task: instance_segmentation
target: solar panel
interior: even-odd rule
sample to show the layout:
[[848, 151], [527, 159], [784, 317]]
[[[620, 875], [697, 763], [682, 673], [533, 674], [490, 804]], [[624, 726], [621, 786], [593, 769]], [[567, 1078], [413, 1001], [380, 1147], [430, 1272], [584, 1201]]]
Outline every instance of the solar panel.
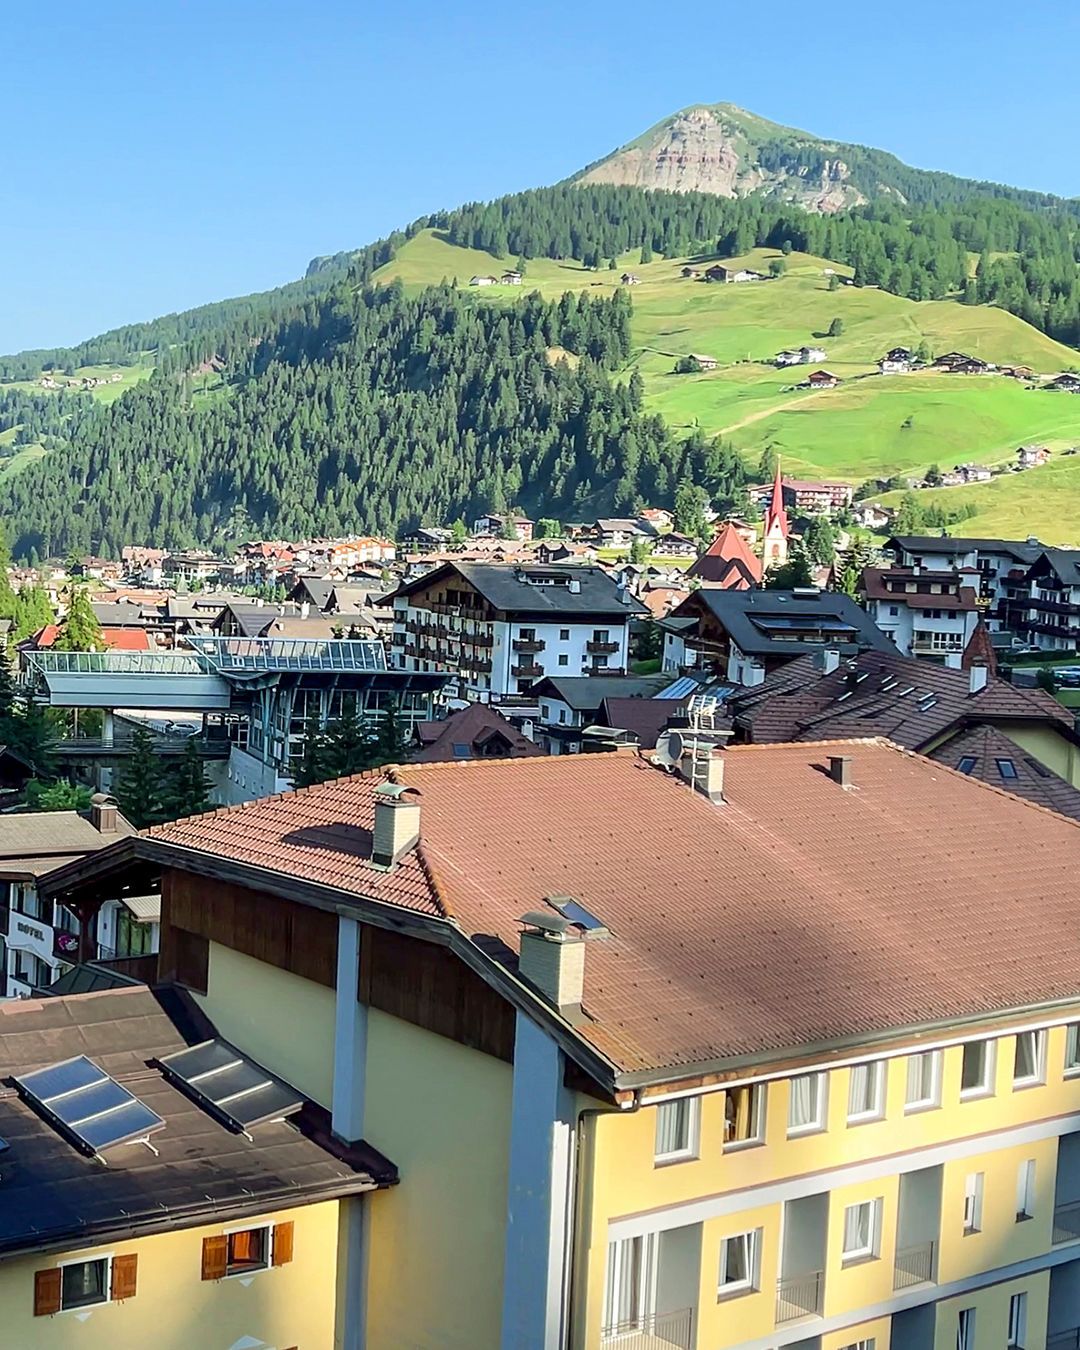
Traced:
[[126, 1143], [148, 1140], [149, 1136], [164, 1127], [166, 1121], [85, 1056], [79, 1057], [15, 1078], [15, 1084], [21, 1096], [82, 1151], [98, 1155]]
[[289, 1086], [246, 1058], [225, 1041], [214, 1039], [166, 1057], [159, 1061], [167, 1079], [216, 1118], [240, 1133], [253, 1126], [286, 1117], [300, 1110], [304, 1103], [303, 1097]]

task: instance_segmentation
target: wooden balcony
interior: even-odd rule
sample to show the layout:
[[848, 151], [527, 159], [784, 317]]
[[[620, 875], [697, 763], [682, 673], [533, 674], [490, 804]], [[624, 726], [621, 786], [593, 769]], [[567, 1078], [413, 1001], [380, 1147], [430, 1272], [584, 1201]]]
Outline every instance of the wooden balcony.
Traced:
[[544, 641], [539, 639], [530, 639], [518, 638], [513, 640], [512, 647], [514, 651], [520, 653], [533, 654], [538, 653], [544, 650], [546, 645]]
[[613, 654], [619, 651], [619, 643], [612, 641], [587, 641], [585, 645], [585, 649], [588, 654]]
[[511, 666], [511, 674], [516, 677], [521, 678], [540, 678], [544, 673], [543, 668], [537, 663], [532, 662], [528, 663], [521, 663]]

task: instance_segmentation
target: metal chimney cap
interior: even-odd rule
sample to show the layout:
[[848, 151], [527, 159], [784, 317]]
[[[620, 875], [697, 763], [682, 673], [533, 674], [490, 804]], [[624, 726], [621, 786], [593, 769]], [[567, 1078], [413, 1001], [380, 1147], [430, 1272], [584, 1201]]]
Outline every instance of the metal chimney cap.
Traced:
[[388, 780], [375, 787], [375, 797], [384, 798], [396, 801], [402, 798], [404, 794], [411, 793], [420, 796], [419, 789], [403, 784], [395, 783]]
[[527, 912], [520, 917], [519, 922], [529, 927], [538, 929], [547, 934], [564, 936], [575, 926], [570, 920], [562, 915], [549, 910], [543, 911], [536, 910]]

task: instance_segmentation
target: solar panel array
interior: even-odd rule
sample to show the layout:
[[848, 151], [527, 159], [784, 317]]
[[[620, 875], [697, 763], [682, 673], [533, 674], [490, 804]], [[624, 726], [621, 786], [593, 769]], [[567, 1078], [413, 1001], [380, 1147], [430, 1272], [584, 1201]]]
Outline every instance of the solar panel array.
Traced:
[[78, 1057], [14, 1078], [20, 1094], [81, 1150], [98, 1155], [123, 1144], [146, 1139], [166, 1124], [161, 1117], [85, 1056]]
[[231, 1127], [241, 1132], [261, 1123], [286, 1117], [300, 1110], [305, 1100], [296, 1091], [246, 1058], [224, 1040], [212, 1039], [159, 1060], [167, 1078], [205, 1109]]

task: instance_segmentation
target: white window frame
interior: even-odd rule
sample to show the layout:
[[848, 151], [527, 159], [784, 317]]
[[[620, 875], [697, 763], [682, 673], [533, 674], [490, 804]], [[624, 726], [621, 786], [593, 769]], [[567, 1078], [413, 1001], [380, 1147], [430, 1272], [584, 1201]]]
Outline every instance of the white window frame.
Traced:
[[[787, 1137], [794, 1138], [823, 1131], [827, 1125], [828, 1073], [823, 1071], [803, 1075], [799, 1075], [789, 1080], [789, 1097]], [[792, 1107], [794, 1100], [794, 1084], [807, 1079], [813, 1084], [813, 1115], [808, 1122], [801, 1124], [792, 1124]]]
[[750, 1133], [744, 1139], [728, 1138], [727, 1131], [728, 1122], [726, 1113], [727, 1099], [725, 1094], [725, 1114], [723, 1152], [763, 1145], [765, 1141], [768, 1084], [762, 1081], [747, 1085], [739, 1085], [738, 1090], [751, 1093], [750, 1118]]
[[[721, 1240], [718, 1276], [718, 1297], [724, 1298], [756, 1291], [760, 1288], [760, 1270], [763, 1230], [759, 1228], [740, 1233], [728, 1235]], [[745, 1243], [747, 1275], [741, 1279], [724, 1281], [730, 1246], [735, 1243]]]
[[[908, 1056], [905, 1098], [905, 1112], [910, 1113], [938, 1108], [941, 1104], [942, 1054], [941, 1050], [931, 1050]], [[916, 1065], [920, 1066], [916, 1071], [921, 1075], [921, 1067], [928, 1060], [930, 1064], [930, 1096], [912, 1098], [912, 1072]]]
[[[887, 1066], [884, 1060], [875, 1060], [851, 1066], [849, 1070], [849, 1084], [847, 1124], [854, 1125], [883, 1119], [886, 1086]], [[853, 1111], [851, 1097], [852, 1087], [855, 1081], [855, 1074], [860, 1070], [867, 1070], [872, 1076], [871, 1080], [873, 1101], [869, 1108]]]
[[[696, 1159], [699, 1154], [701, 1103], [701, 1097], [674, 1098], [669, 1101], [660, 1103], [656, 1108], [657, 1116], [654, 1143], [654, 1164], [662, 1165]], [[686, 1112], [685, 1143], [670, 1151], [661, 1152], [659, 1148], [661, 1129], [661, 1122], [666, 1112], [678, 1112], [685, 1108]]]
[[[604, 1330], [624, 1334], [642, 1330], [655, 1300], [655, 1285], [654, 1236], [649, 1234], [608, 1241], [607, 1266], [605, 1273], [604, 1312]], [[621, 1302], [621, 1288], [623, 1280], [627, 1278], [624, 1268], [628, 1255], [636, 1248], [639, 1255], [637, 1271], [630, 1270], [630, 1277], [635, 1280], [635, 1309], [629, 1318], [619, 1319], [615, 1316]]]
[[869, 1337], [863, 1338], [842, 1348], [842, 1350], [876, 1350], [876, 1337]]
[[1025, 1350], [1027, 1339], [1027, 1313], [1028, 1295], [1026, 1289], [1014, 1293], [1010, 1296], [1006, 1345], [1008, 1350]]
[[1076, 1022], [1066, 1025], [1066, 1038], [1063, 1075], [1068, 1078], [1080, 1075], [1080, 1023]]
[[1032, 1219], [1035, 1211], [1036, 1193], [1037, 1159], [1026, 1159], [1019, 1164], [1017, 1175], [1016, 1202], [1016, 1223]]
[[[1047, 1035], [1045, 1027], [1018, 1032], [1015, 1037], [1014, 1054], [1013, 1086], [1014, 1090], [1044, 1085], [1046, 1078], [1046, 1049]], [[1016, 1076], [1015, 1057], [1022, 1038], [1027, 1036], [1034, 1037], [1035, 1052], [1034, 1056], [1036, 1068], [1034, 1074], [1021, 1077]]]
[[63, 1304], [63, 1276], [61, 1272], [60, 1306], [59, 1313], [84, 1313], [112, 1302], [112, 1272], [114, 1252], [110, 1251], [89, 1257], [84, 1256], [56, 1262], [57, 1266], [62, 1272], [64, 1268], [95, 1263], [102, 1261], [106, 1263], [104, 1287], [105, 1294], [104, 1298], [92, 1303], [84, 1303], [65, 1308]]
[[969, 1047], [980, 1046], [983, 1050], [983, 1078], [981, 1083], [973, 1087], [966, 1088], [962, 1086], [963, 1063], [961, 1059], [961, 1080], [960, 1099], [964, 1101], [993, 1096], [994, 1092], [996, 1072], [997, 1044], [996, 1040], [988, 1038], [981, 1040], [964, 1043], [963, 1051]]
[[985, 1182], [985, 1174], [981, 1172], [966, 1174], [964, 1192], [963, 1231], [964, 1235], [972, 1235], [982, 1231], [983, 1205]]
[[976, 1342], [976, 1308], [970, 1307], [958, 1310], [957, 1334], [956, 1345], [958, 1350], [974, 1350]]
[[[858, 1202], [845, 1207], [841, 1243], [841, 1253], [842, 1263], [846, 1264], [876, 1258], [879, 1251], [882, 1199], [877, 1198]], [[867, 1242], [859, 1247], [849, 1249], [845, 1245], [847, 1238], [848, 1216], [854, 1210], [869, 1210], [869, 1228]]]
[[273, 1265], [273, 1223], [247, 1223], [233, 1226], [222, 1230], [226, 1240], [237, 1233], [263, 1230], [266, 1235], [264, 1248], [266, 1255], [265, 1265], [252, 1266], [232, 1271], [228, 1270], [228, 1244], [226, 1251], [226, 1275], [222, 1278], [235, 1278], [250, 1277], [271, 1269]]

